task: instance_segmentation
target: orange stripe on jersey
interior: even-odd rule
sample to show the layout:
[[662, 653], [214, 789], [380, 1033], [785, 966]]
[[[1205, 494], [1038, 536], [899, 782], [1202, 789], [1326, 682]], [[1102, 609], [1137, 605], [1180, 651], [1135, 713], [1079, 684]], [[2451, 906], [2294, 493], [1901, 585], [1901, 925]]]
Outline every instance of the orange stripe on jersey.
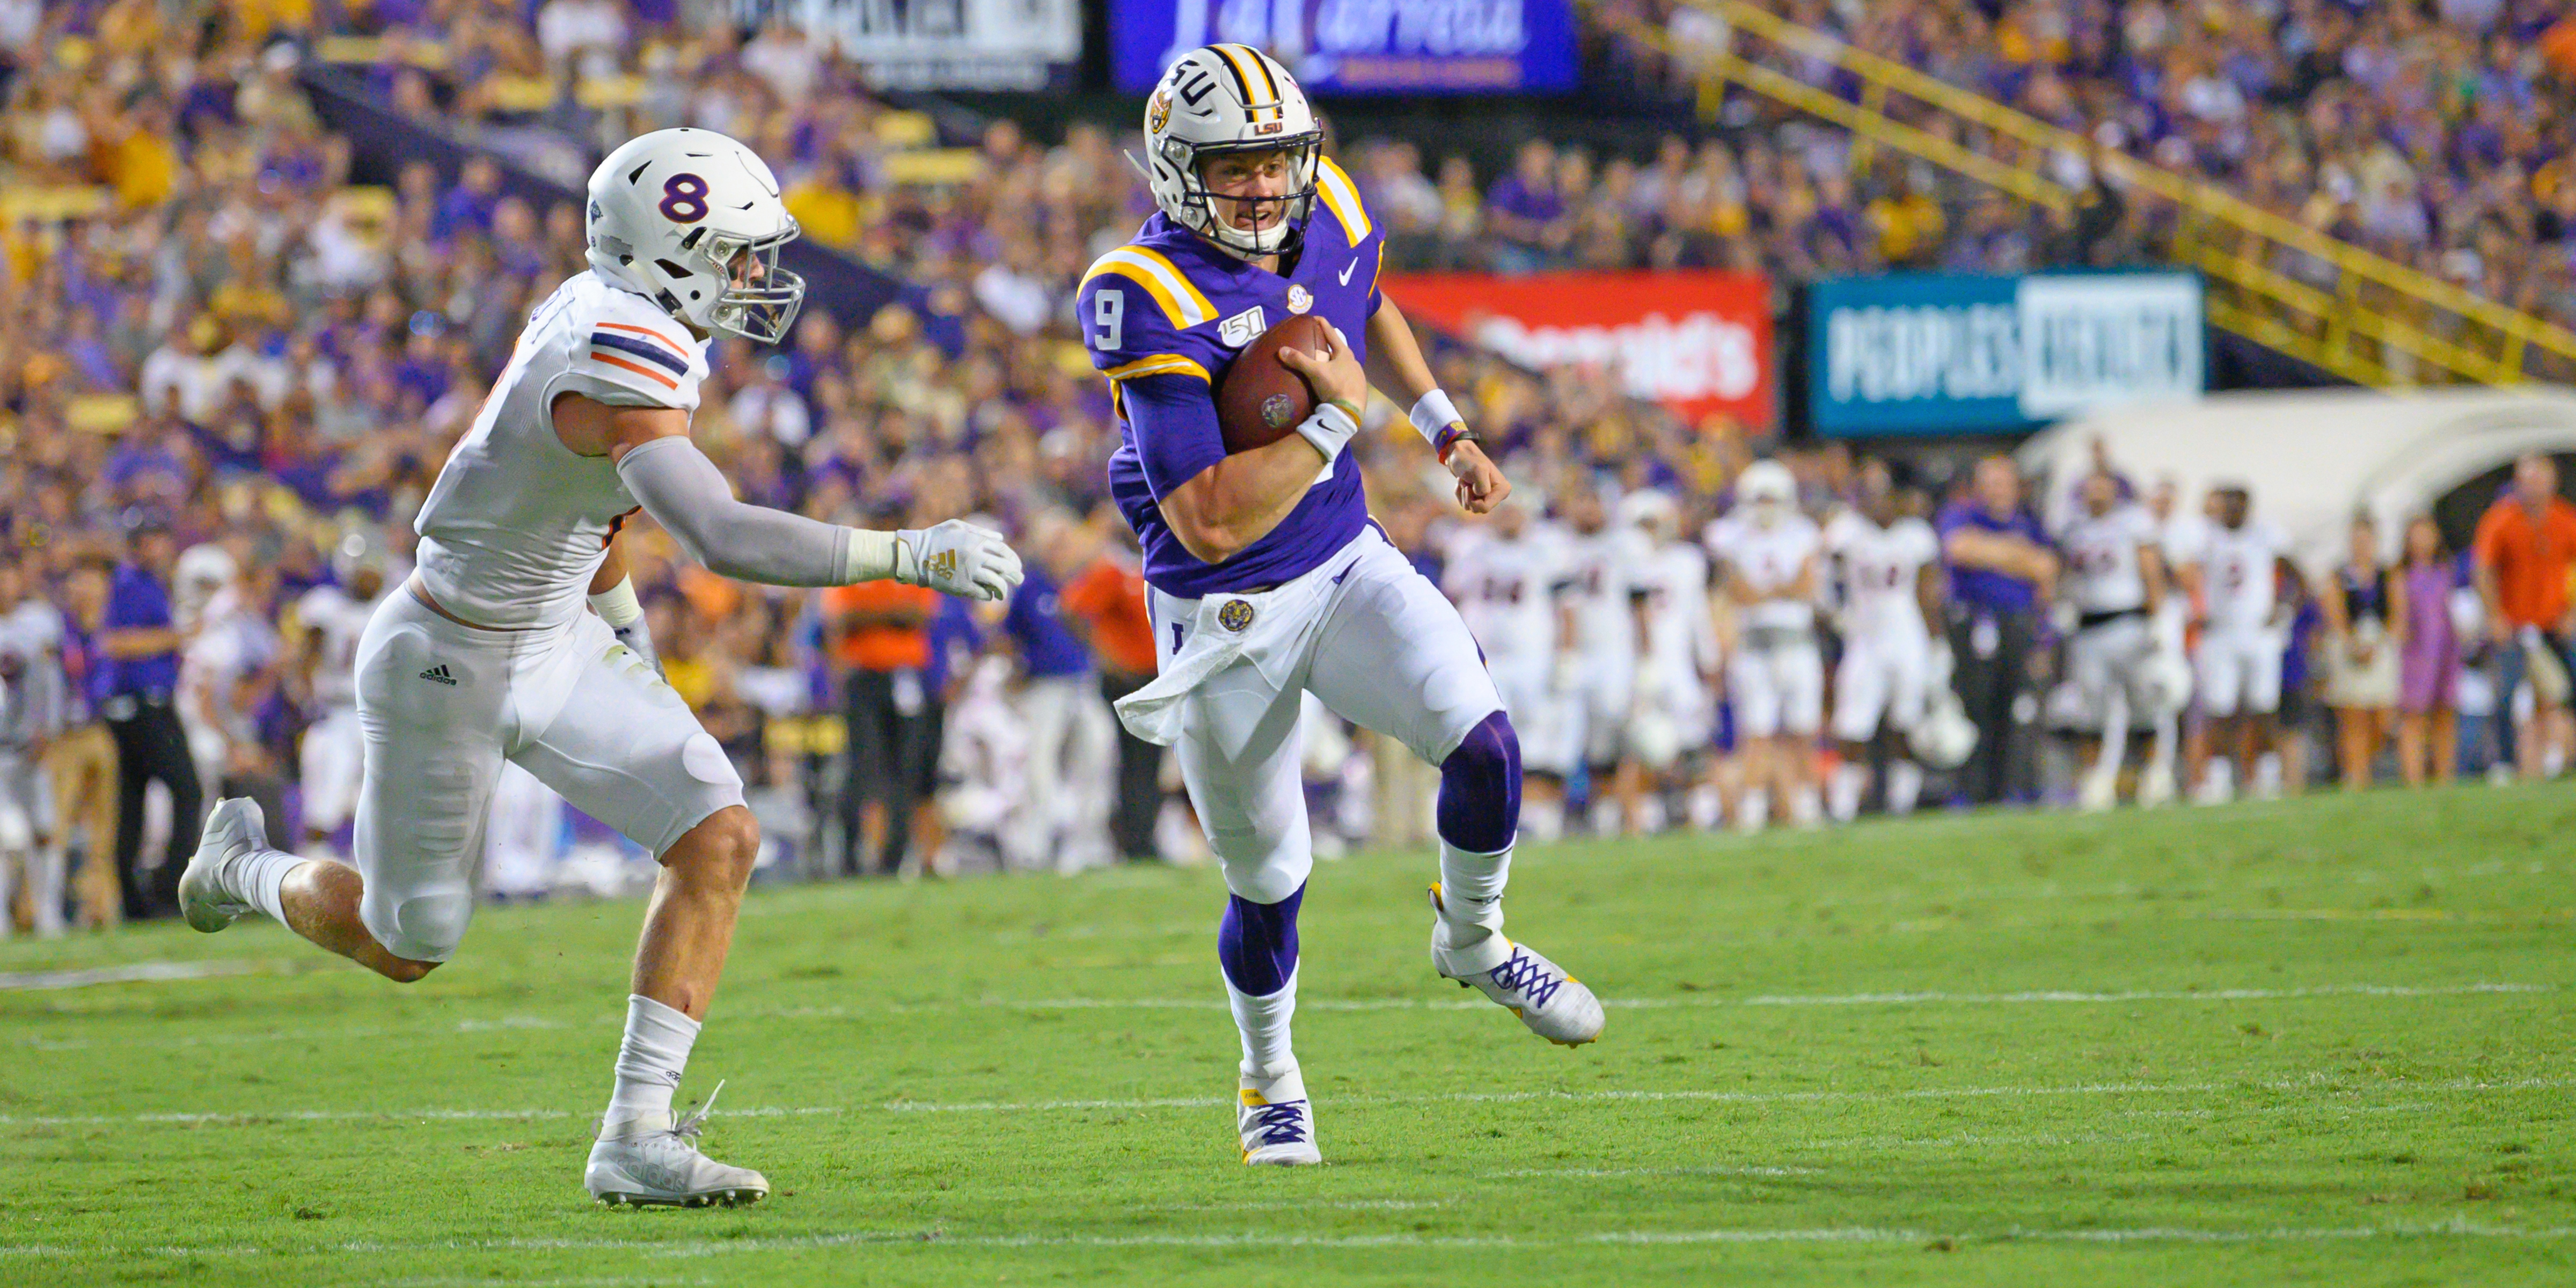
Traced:
[[595, 324], [598, 328], [627, 332], [648, 337], [665, 345], [684, 358], [692, 356], [690, 350], [673, 341], [663, 334], [649, 327], [611, 322], [603, 322]]
[[679, 382], [663, 374], [632, 362], [594, 349], [588, 354], [593, 360], [650, 378], [668, 388], [676, 390]]

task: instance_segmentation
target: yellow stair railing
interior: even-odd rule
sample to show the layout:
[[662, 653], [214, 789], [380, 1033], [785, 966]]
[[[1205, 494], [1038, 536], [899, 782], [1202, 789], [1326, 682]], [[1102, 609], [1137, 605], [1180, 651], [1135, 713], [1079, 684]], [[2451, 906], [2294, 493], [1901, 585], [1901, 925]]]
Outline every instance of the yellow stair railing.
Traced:
[[[2110, 150], [2094, 150], [2083, 137], [1820, 31], [1780, 18], [1748, 0], [1688, 0], [1722, 20], [1725, 35], [1718, 41], [1683, 44], [1659, 29], [1634, 33], [1697, 77], [1700, 112], [1713, 120], [1731, 84], [1839, 126], [1870, 144], [1917, 157], [2051, 210], [2066, 211], [2077, 196], [2043, 169], [2056, 154], [2086, 156], [2134, 202], [2161, 203], [2172, 218], [2162, 227], [2164, 254], [2205, 274], [2210, 323], [2347, 379], [2379, 387], [2431, 384], [2514, 384], [2536, 376], [2576, 379], [2576, 332], [2282, 217], [2214, 185]], [[1839, 69], [1862, 82], [1861, 102], [1850, 101], [1745, 55], [1746, 40]], [[1986, 132], [1985, 149], [1970, 148], [1895, 118], [1885, 108], [1897, 94]]]

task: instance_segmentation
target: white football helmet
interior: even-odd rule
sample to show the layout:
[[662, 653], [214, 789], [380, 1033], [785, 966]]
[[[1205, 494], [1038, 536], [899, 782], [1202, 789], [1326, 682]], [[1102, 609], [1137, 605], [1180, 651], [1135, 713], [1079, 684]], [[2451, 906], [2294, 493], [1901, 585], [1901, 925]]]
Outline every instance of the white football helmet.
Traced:
[[[1292, 252], [1301, 241], [1315, 202], [1322, 133], [1305, 95], [1284, 67], [1260, 51], [1241, 44], [1215, 44], [1192, 51], [1175, 62], [1149, 98], [1145, 118], [1146, 160], [1142, 168], [1158, 208], [1173, 220], [1205, 236], [1229, 254], [1245, 259]], [[1245, 231], [1217, 218], [1199, 168], [1206, 159], [1229, 152], [1260, 152], [1286, 150], [1291, 180], [1280, 221], [1257, 231]]]
[[1796, 482], [1788, 468], [1776, 460], [1766, 458], [1752, 462], [1743, 471], [1736, 482], [1735, 493], [1737, 503], [1746, 507], [1754, 522], [1765, 527], [1773, 526], [1796, 506]]
[[[781, 201], [780, 186], [769, 166], [741, 142], [710, 131], [677, 127], [631, 139], [604, 159], [589, 180], [586, 211], [587, 259], [604, 279], [650, 298], [672, 316], [698, 330], [775, 344], [786, 335], [806, 293], [802, 277], [778, 266], [779, 250], [800, 233]], [[737, 269], [736, 259], [751, 255], [758, 272]]]

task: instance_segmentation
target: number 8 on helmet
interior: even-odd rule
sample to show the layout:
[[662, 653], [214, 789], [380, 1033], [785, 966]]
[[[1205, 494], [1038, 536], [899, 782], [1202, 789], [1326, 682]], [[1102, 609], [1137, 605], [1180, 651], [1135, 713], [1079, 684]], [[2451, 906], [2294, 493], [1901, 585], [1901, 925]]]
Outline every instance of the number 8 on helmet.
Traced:
[[799, 226], [783, 205], [778, 182], [769, 166], [751, 149], [725, 135], [681, 127], [641, 135], [609, 154], [589, 179], [586, 209], [587, 260], [607, 280], [650, 298], [666, 312], [700, 331], [773, 344], [783, 340], [803, 301], [806, 286], [800, 276], [778, 266], [780, 249], [799, 235]]

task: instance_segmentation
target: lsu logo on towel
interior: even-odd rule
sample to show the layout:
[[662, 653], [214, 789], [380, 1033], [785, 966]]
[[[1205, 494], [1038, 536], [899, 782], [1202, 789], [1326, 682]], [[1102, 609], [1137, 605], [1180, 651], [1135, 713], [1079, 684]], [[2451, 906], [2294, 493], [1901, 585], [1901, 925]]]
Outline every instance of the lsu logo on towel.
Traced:
[[1217, 615], [1218, 624], [1230, 632], [1240, 633], [1249, 627], [1255, 619], [1256, 611], [1247, 600], [1234, 599], [1221, 606]]

